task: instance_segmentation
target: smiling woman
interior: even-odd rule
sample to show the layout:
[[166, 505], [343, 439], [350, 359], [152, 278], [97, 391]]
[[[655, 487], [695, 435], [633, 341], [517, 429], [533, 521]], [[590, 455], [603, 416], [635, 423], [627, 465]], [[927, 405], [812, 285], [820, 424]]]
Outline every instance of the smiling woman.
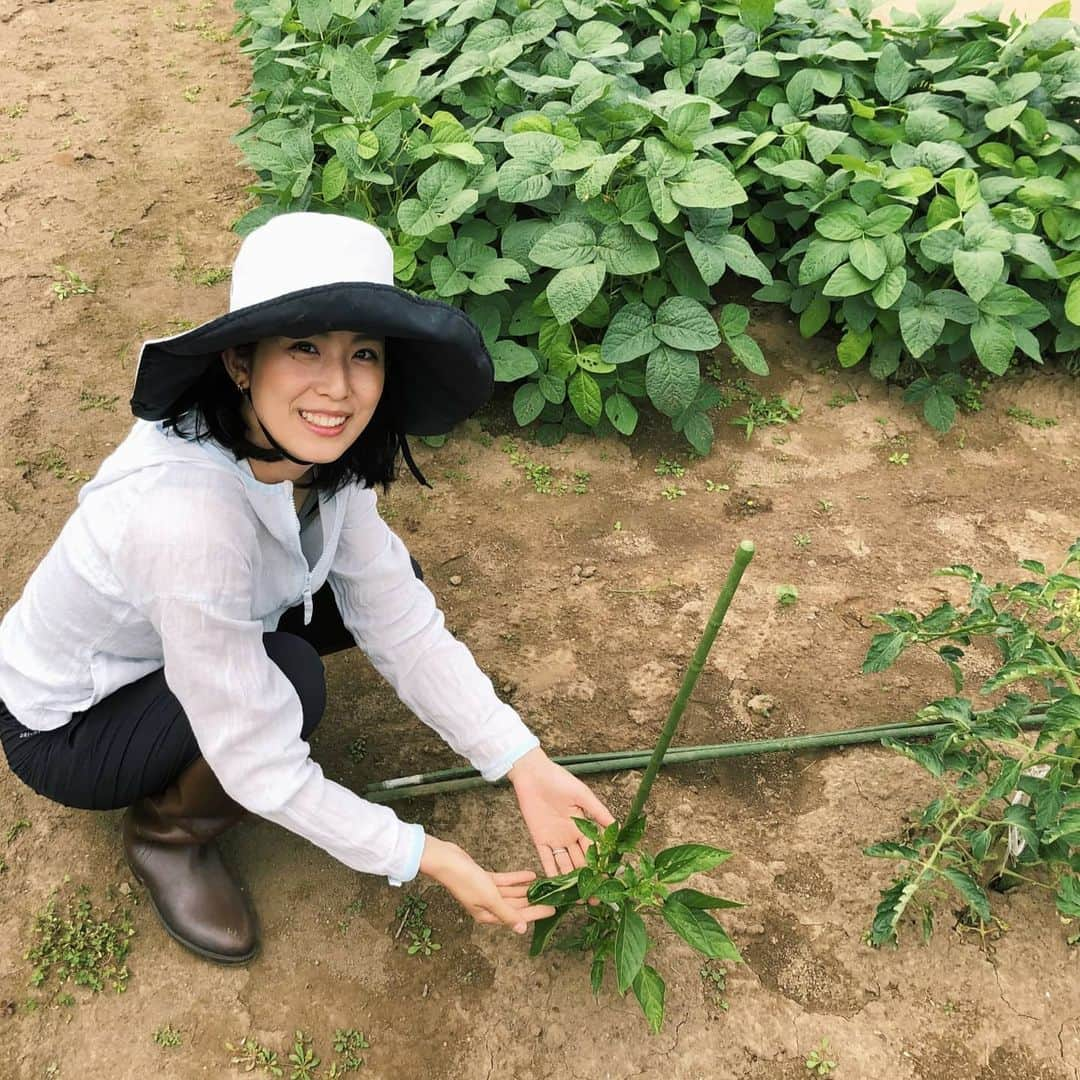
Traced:
[[93, 809], [129, 808], [123, 819], [124, 853], [170, 935], [204, 957], [231, 964], [248, 960], [258, 951], [257, 921], [247, 897], [222, 861], [214, 839], [250, 811], [304, 836], [350, 867], [403, 883], [422, 871], [444, 885], [478, 921], [525, 928], [554, 909], [526, 899], [533, 872], [488, 873], [465, 852], [325, 778], [306, 741], [321, 718], [327, 697], [321, 656], [357, 644], [407, 705], [489, 780], [509, 777], [546, 873], [584, 865], [585, 850], [573, 818], [586, 816], [605, 826], [612, 817], [583, 783], [549, 760], [519, 716], [500, 700], [464, 645], [454, 640], [404, 546], [379, 517], [373, 487], [390, 485], [399, 448], [410, 465], [405, 434], [442, 434], [483, 404], [492, 390], [492, 364], [478, 331], [462, 311], [393, 287], [391, 246], [376, 228], [347, 217], [298, 212], [277, 217], [247, 236], [234, 263], [229, 313], [178, 336], [144, 343], [132, 398], [135, 427], [80, 494], [79, 507], [0, 625], [0, 737], [12, 771], [37, 792], [69, 806]]

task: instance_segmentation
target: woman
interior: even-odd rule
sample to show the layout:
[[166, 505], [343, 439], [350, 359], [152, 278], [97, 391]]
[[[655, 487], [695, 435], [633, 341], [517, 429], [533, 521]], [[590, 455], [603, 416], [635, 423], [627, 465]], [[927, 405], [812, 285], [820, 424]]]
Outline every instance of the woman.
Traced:
[[519, 932], [554, 909], [527, 903], [528, 871], [492, 875], [463, 851], [325, 778], [305, 742], [324, 711], [322, 655], [358, 644], [407, 705], [490, 780], [508, 776], [547, 875], [584, 865], [586, 843], [571, 818], [613, 819], [588, 787], [548, 759], [518, 715], [498, 699], [466, 648], [452, 637], [407, 551], [378, 515], [373, 486], [390, 484], [399, 448], [418, 479], [403, 434], [443, 434], [486, 401], [492, 389], [492, 365], [475, 327], [460, 310], [394, 288], [392, 249], [377, 228], [347, 217], [295, 212], [275, 218], [246, 237], [234, 264], [229, 313], [190, 331], [143, 345], [133, 395], [134, 429], [78, 495], [80, 504], [0, 625], [0, 737], [12, 771], [37, 792], [68, 806], [104, 810], [127, 806], [122, 832], [125, 855], [169, 933], [188, 948], [219, 963], [245, 962], [258, 951], [257, 921], [245, 894], [223, 862], [213, 840], [249, 811], [308, 838], [347, 865], [400, 884], [423, 872], [442, 884], [479, 922], [507, 924]]

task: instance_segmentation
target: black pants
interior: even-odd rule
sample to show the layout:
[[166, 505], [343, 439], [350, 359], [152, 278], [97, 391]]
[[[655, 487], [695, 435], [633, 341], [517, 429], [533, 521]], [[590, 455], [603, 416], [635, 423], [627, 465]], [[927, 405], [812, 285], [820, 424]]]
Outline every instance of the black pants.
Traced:
[[[52, 731], [36, 732], [21, 725], [0, 701], [0, 740], [12, 771], [35, 792], [67, 806], [84, 809], [109, 810], [130, 805], [142, 797], [162, 792], [200, 753], [186, 715], [168, 687], [161, 669], [121, 688], [86, 711], [75, 714], [66, 726]], [[319, 723], [325, 704], [325, 681], [321, 656], [355, 646], [344, 625], [328, 584], [313, 595], [313, 617], [308, 627], [303, 625], [303, 607], [291, 608], [281, 619], [277, 630], [263, 635], [267, 653], [294, 685], [303, 709], [302, 735], [306, 739]], [[421, 570], [414, 560], [414, 572], [422, 578]]]

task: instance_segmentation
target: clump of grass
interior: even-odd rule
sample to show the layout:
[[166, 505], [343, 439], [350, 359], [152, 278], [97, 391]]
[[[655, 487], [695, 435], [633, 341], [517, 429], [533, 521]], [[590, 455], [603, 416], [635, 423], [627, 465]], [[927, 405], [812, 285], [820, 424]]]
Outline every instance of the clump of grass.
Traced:
[[153, 1041], [163, 1048], [174, 1048], [182, 1045], [182, 1036], [179, 1030], [172, 1027], [172, 1025], [167, 1023], [153, 1033]]
[[100, 916], [95, 912], [88, 885], [76, 887], [73, 895], [61, 896], [61, 888], [53, 892], [46, 905], [35, 917], [32, 933], [32, 942], [24, 956], [32, 964], [31, 985], [40, 988], [54, 981], [57, 990], [69, 982], [97, 993], [109, 985], [119, 993], [125, 989], [129, 974], [126, 964], [134, 929], [129, 908], [116, 904]]
[[1014, 406], [1006, 410], [1007, 416], [1035, 429], [1044, 429], [1057, 426], [1058, 420], [1053, 417], [1038, 417], [1028, 409]]
[[743, 427], [748, 441], [756, 427], [785, 424], [798, 420], [804, 411], [802, 407], [790, 403], [787, 399], [780, 396], [765, 397], [759, 396], [749, 399], [746, 413], [732, 420], [732, 424]]
[[64, 266], [57, 266], [54, 271], [61, 277], [52, 283], [51, 290], [60, 300], [65, 300], [74, 295], [83, 295], [92, 294], [96, 291], [95, 286], [85, 281], [79, 274]]

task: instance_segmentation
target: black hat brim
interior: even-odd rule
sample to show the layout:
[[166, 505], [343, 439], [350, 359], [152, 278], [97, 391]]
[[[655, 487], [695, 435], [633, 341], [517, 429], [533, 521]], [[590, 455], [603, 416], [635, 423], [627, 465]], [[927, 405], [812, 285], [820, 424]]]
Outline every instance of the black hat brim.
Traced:
[[395, 380], [400, 412], [398, 422], [402, 434], [424, 436], [445, 434], [487, 402], [493, 392], [494, 367], [477, 327], [462, 310], [439, 301], [423, 299], [389, 284], [347, 282], [317, 286], [236, 310], [175, 337], [145, 342], [142, 349], [131, 402], [132, 413], [144, 420], [160, 420], [168, 416], [181, 396], [193, 386], [225, 348], [252, 343], [271, 336], [300, 337], [335, 330], [360, 331], [386, 340]]

